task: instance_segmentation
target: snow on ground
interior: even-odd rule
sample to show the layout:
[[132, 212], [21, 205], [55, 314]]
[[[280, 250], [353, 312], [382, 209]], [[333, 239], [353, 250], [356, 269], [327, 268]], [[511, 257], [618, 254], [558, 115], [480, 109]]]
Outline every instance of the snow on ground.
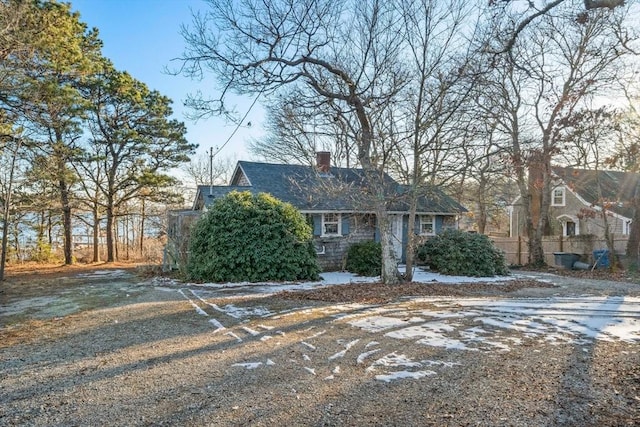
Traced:
[[608, 297], [537, 298], [505, 299], [473, 298], [421, 298], [411, 299], [414, 305], [419, 302], [434, 306], [436, 310], [408, 309], [406, 303], [394, 304], [395, 311], [389, 312], [389, 307], [385, 307], [382, 316], [378, 307], [373, 307], [358, 313], [357, 317], [341, 317], [350, 325], [370, 333], [381, 333], [388, 337], [403, 340], [412, 340], [419, 344], [450, 349], [493, 351], [509, 351], [512, 346], [521, 344], [525, 338], [553, 344], [568, 343], [583, 345], [595, 341], [609, 341], [640, 342], [640, 297], [631, 297], [612, 296]]
[[[316, 281], [273, 283], [275, 282], [257, 283], [242, 282], [222, 284], [218, 283], [188, 283], [184, 284], [168, 278], [154, 278], [152, 283], [159, 287], [176, 286], [199, 287], [208, 291], [216, 291], [219, 297], [226, 295], [237, 297], [239, 295], [257, 295], [268, 296], [282, 291], [306, 290], [325, 286], [358, 283], [374, 283], [380, 281], [380, 277], [359, 276], [349, 272], [325, 272], [320, 275], [322, 280]], [[486, 282], [498, 283], [512, 280], [514, 276], [475, 277], [459, 276], [449, 276], [417, 268], [415, 269], [413, 281], [420, 283], [442, 283], [457, 284]], [[400, 266], [399, 271], [403, 271], [404, 267]]]
[[112, 269], [108, 270], [97, 270], [87, 273], [80, 273], [75, 276], [81, 278], [94, 278], [92, 279], [101, 278], [107, 278], [111, 279], [122, 278], [127, 278], [132, 276], [131, 273], [121, 269]]
[[[203, 307], [211, 312], [229, 316], [223, 320], [208, 318], [215, 331], [225, 331], [224, 335], [242, 345], [246, 340], [267, 342], [274, 334], [284, 336], [284, 332], [278, 330], [278, 321], [292, 315], [311, 315], [321, 312], [329, 327], [338, 322], [360, 330], [362, 337], [346, 341], [338, 339], [328, 351], [328, 359], [321, 362], [304, 352], [295, 363], [300, 364], [307, 375], [318, 376], [318, 380], [339, 380], [340, 368], [331, 363], [340, 360], [366, 366], [366, 371], [379, 381], [387, 382], [405, 379], [426, 379], [436, 374], [439, 369], [454, 369], [458, 362], [438, 360], [420, 360], [400, 352], [403, 342], [455, 351], [494, 352], [509, 352], [515, 346], [536, 343], [551, 345], [569, 344], [583, 347], [583, 351], [591, 351], [589, 346], [598, 341], [621, 341], [640, 344], [640, 297], [596, 296], [529, 298], [483, 298], [421, 297], [385, 305], [337, 304], [314, 308], [304, 307], [277, 312], [265, 307], [240, 307], [230, 304], [220, 306], [209, 301], [231, 297], [261, 297], [285, 290], [308, 289], [330, 285], [375, 282], [380, 278], [356, 276], [346, 272], [322, 273], [322, 281], [283, 284], [267, 283], [256, 284], [242, 283], [187, 285], [163, 281], [155, 282], [156, 286], [173, 288], [193, 306], [196, 314], [207, 314]], [[418, 282], [462, 283], [477, 282], [500, 282], [514, 277], [478, 278], [446, 276], [419, 269], [413, 279]], [[317, 339], [327, 331], [322, 329], [299, 340], [299, 351], [312, 352], [319, 350]], [[295, 362], [291, 360], [269, 361], [240, 361], [232, 366], [254, 369]], [[255, 329], [239, 323], [257, 319], [270, 324], [259, 323]], [[190, 287], [190, 294], [182, 289]]]

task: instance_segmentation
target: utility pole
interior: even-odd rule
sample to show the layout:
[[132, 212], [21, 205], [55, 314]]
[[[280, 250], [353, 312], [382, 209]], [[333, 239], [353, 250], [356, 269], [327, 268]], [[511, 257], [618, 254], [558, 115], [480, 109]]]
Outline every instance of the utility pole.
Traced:
[[210, 182], [211, 187], [213, 184], [213, 174], [214, 176], [213, 169], [213, 160], [214, 156], [213, 147], [211, 147], [209, 151], [209, 162]]

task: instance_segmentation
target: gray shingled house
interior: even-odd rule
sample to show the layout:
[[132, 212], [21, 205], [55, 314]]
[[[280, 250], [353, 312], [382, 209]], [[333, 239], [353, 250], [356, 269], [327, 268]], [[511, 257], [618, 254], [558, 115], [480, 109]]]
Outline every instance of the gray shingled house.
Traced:
[[[550, 214], [552, 235], [563, 236], [591, 235], [602, 238], [604, 234], [604, 223], [601, 213], [605, 208], [610, 233], [624, 236], [629, 234], [633, 213], [632, 199], [636, 190], [640, 184], [640, 175], [626, 172], [599, 170], [601, 171], [564, 167], [553, 167], [553, 185], [551, 191], [551, 199]], [[511, 236], [525, 236], [522, 207], [519, 196], [509, 208]], [[535, 216], [536, 205], [532, 203], [532, 210]]]
[[[325, 271], [341, 269], [347, 249], [352, 243], [378, 239], [375, 213], [366, 198], [366, 185], [362, 169], [331, 167], [329, 152], [320, 152], [317, 156], [317, 167], [299, 165], [277, 164], [239, 161], [228, 186], [199, 186], [191, 212], [202, 212], [217, 199], [232, 191], [249, 191], [253, 193], [268, 193], [282, 201], [290, 203], [302, 212], [313, 226], [314, 240], [320, 264]], [[438, 189], [431, 189], [420, 199], [414, 231], [426, 238], [448, 228], [457, 228], [459, 214], [467, 210]], [[400, 260], [404, 260], [409, 229], [408, 222], [409, 205], [405, 202], [407, 189], [385, 174], [384, 179], [387, 189], [388, 209], [391, 215], [396, 254]]]

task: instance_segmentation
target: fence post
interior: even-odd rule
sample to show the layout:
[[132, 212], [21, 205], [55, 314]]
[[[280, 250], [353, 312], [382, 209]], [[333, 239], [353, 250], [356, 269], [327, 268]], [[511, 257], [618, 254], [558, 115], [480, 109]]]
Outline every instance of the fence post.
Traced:
[[564, 252], [563, 245], [563, 236], [564, 235], [560, 234], [559, 241], [559, 252]]
[[518, 265], [522, 265], [522, 262], [521, 258], [522, 254], [521, 243], [521, 237], [519, 234], [518, 236], [517, 255]]

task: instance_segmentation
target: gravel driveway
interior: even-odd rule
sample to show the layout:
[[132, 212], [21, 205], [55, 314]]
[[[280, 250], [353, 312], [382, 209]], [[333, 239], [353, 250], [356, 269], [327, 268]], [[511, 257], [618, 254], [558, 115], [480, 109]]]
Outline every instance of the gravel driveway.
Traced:
[[273, 288], [263, 290], [186, 285], [162, 278], [142, 279], [121, 271], [11, 282], [2, 294], [0, 341], [0, 425], [75, 425], [354, 426], [492, 425], [499, 426], [611, 426], [640, 425], [640, 288], [637, 284], [580, 279], [526, 272], [515, 282], [455, 285], [409, 284], [401, 288], [358, 284], [296, 290], [273, 294]]

